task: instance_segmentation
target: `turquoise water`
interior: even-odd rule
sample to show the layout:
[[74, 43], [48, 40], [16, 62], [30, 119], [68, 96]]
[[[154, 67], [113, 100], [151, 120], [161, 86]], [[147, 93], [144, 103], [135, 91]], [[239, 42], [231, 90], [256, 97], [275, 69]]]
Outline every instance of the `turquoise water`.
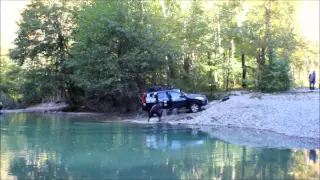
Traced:
[[205, 133], [186, 128], [161, 124], [146, 125], [115, 123], [102, 123], [88, 117], [71, 117], [55, 115], [15, 114], [0, 114], [1, 122], [1, 179], [138, 179], [213, 179], [217, 178], [228, 179], [319, 179], [319, 150], [275, 148], [255, 148], [233, 144], [215, 138], [211, 138]]

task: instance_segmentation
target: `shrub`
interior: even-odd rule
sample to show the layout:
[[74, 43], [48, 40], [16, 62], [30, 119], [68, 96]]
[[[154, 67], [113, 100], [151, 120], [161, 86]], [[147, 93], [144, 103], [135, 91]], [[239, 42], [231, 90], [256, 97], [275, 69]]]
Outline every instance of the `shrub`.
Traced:
[[3, 108], [8, 109], [14, 109], [19, 107], [17, 102], [7, 94], [1, 91], [0, 92], [0, 100], [3, 104]]
[[260, 73], [258, 79], [258, 85], [259, 89], [263, 92], [279, 92], [289, 90], [291, 86], [291, 81], [289, 63], [283, 60], [277, 60], [275, 61], [274, 61], [268, 65], [266, 65]]

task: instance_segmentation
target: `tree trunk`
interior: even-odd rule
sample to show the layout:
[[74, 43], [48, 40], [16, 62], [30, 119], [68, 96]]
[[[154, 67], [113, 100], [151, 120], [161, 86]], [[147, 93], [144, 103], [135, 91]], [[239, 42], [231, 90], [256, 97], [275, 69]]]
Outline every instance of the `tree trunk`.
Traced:
[[190, 58], [187, 54], [184, 58], [184, 69], [186, 74], [189, 74], [190, 72]]
[[271, 7], [271, 3], [270, 0], [267, 0], [267, 2], [265, 6], [266, 16], [266, 26], [265, 39], [267, 42], [268, 49], [268, 53], [269, 63], [272, 63], [273, 57], [273, 51], [271, 39], [270, 28], [271, 13], [270, 11]]
[[296, 68], [292, 68], [292, 82], [296, 83], [294, 82], [296, 82], [295, 69]]
[[229, 89], [229, 83], [230, 69], [230, 64], [231, 56], [230, 58], [231, 54], [231, 48], [229, 48], [228, 57], [226, 71], [227, 69], [226, 74], [226, 91], [230, 90]]
[[196, 58], [195, 55], [194, 49], [192, 52], [192, 57], [190, 65], [191, 71], [191, 77], [193, 89], [193, 91], [196, 91], [196, 82], [195, 77], [196, 75], [195, 72], [196, 74], [194, 66], [195, 62], [194, 64]]
[[166, 12], [165, 1], [164, 0], [160, 0], [160, 3], [162, 7], [162, 12], [164, 17], [166, 17]]
[[[214, 81], [216, 85], [218, 81], [218, 79], [217, 70], [215, 68], [214, 73]], [[214, 60], [216, 60], [216, 51], [214, 51]]]
[[260, 71], [264, 69], [263, 68], [265, 64], [265, 48], [263, 47], [260, 49], [262, 50], [258, 49], [258, 52], [256, 58], [258, 65]]
[[211, 97], [213, 94], [213, 79], [212, 74], [213, 76], [212, 69], [212, 61], [211, 54], [212, 53], [208, 52], [207, 53], [209, 63], [210, 71], [209, 75], [210, 87], [210, 93]]
[[265, 65], [265, 48], [264, 46], [261, 50], [261, 61], [260, 65], [263, 66]]
[[241, 58], [242, 64], [242, 88], [246, 88], [247, 87], [246, 80], [246, 71], [245, 56], [243, 48], [242, 50]]
[[[186, 76], [187, 78], [187, 76], [190, 72], [190, 56], [188, 55], [187, 48], [187, 40], [185, 37], [184, 41], [183, 50], [184, 57], [183, 60], [184, 58], [183, 66], [184, 64], [184, 69]], [[186, 33], [187, 27], [187, 21], [184, 21], [184, 23], [183, 32]]]
[[[239, 21], [238, 20], [238, 24], [237, 24], [240, 30], [241, 35], [243, 34], [242, 29], [243, 20], [244, 21], [247, 23], [245, 20], [246, 18], [246, 11], [243, 7], [243, 2], [244, 1], [240, 0], [240, 9], [238, 9], [237, 13]], [[243, 47], [243, 41], [241, 44], [241, 55], [242, 71], [242, 88], [247, 88], [246, 77], [246, 70], [245, 55]]]
[[217, 12], [218, 19], [217, 26], [217, 33], [218, 43], [219, 57], [221, 64], [221, 69], [223, 80], [223, 87], [225, 88], [226, 83], [225, 82], [225, 65], [224, 54], [224, 50], [222, 46], [221, 30], [220, 17], [220, 10], [218, 7]]
[[227, 70], [226, 63], [227, 65], [226, 60], [227, 62], [226, 58], [226, 55], [227, 54], [223, 53], [223, 64], [222, 68], [223, 72], [224, 86], [224, 88], [227, 92]]
[[234, 73], [231, 72], [233, 72], [233, 65], [231, 64], [235, 63], [235, 52], [236, 48], [234, 38], [232, 38], [230, 44], [231, 42], [231, 48], [229, 48], [229, 55], [228, 70], [228, 83], [229, 81], [229, 77], [232, 73], [233, 78], [233, 87], [235, 87], [235, 82]]

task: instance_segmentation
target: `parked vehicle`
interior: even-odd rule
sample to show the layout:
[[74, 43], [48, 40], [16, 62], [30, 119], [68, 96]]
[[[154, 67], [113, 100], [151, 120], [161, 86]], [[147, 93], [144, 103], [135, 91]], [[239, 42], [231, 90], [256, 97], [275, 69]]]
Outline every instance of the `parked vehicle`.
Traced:
[[154, 86], [150, 88], [149, 88], [147, 92], [143, 93], [142, 102], [143, 106], [143, 110], [148, 111], [150, 110], [152, 106], [158, 102], [162, 102], [165, 110], [166, 109], [181, 108], [186, 108], [190, 110], [190, 111], [194, 113], [200, 111], [202, 107], [208, 104], [208, 100], [206, 96], [205, 95], [197, 94], [190, 94], [184, 93], [181, 89], [175, 88], [171, 86], [167, 87], [158, 86]]

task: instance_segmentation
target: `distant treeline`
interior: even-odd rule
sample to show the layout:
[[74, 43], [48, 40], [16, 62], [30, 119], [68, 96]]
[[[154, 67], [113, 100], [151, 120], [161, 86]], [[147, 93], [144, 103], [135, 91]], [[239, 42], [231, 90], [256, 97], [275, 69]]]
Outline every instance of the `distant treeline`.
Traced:
[[9, 50], [8, 57], [2, 57], [1, 66], [1, 96], [15, 103], [28, 105], [45, 101], [65, 101], [76, 106], [83, 106], [96, 111], [129, 111], [138, 109], [142, 90], [149, 85], [174, 85], [183, 89], [187, 92], [200, 92], [207, 93], [238, 88], [253, 88], [266, 92], [287, 90], [293, 85], [302, 85], [309, 69], [318, 66], [318, 44], [306, 41], [299, 36], [296, 12], [302, 2], [290, 1], [203, 1], [158, 0], [140, 1], [133, 0], [119, 1], [103, 1], [99, 0], [77, 1], [66, 0], [54, 1], [39, 1], [33, 0], [21, 13], [21, 19], [18, 23], [19, 28], [14, 43], [15, 47]]

